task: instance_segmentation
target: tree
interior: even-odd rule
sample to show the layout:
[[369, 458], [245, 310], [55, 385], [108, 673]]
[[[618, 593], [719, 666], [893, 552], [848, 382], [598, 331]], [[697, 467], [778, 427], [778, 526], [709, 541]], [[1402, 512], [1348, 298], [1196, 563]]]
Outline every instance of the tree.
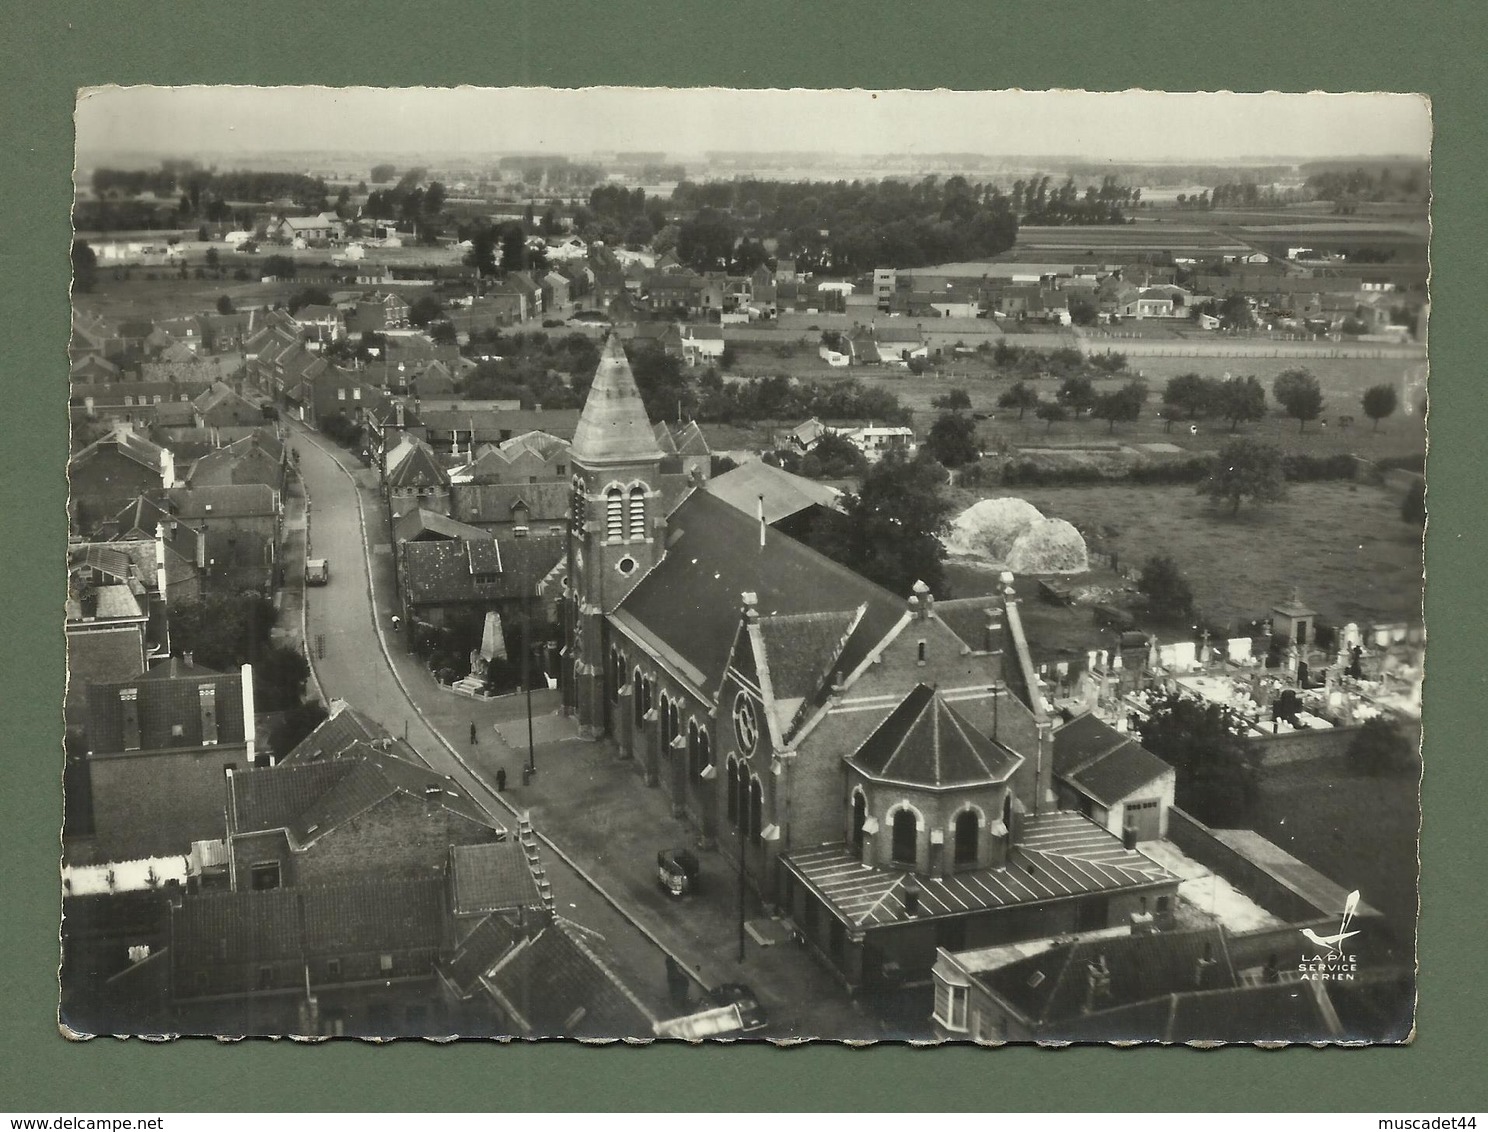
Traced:
[[75, 240], [71, 248], [71, 259], [73, 275], [73, 291], [84, 293], [90, 292], [96, 284], [97, 257], [94, 251], [86, 241]]
[[221, 263], [220, 252], [216, 247], [209, 247], [205, 254], [204, 260], [207, 267], [216, 270], [220, 268]]
[[1320, 415], [1324, 402], [1318, 379], [1305, 368], [1295, 368], [1284, 371], [1277, 376], [1273, 384], [1273, 395], [1291, 417], [1299, 420], [1299, 431], [1305, 431], [1305, 422], [1315, 419]]
[[1191, 587], [1172, 558], [1164, 555], [1154, 555], [1144, 565], [1138, 583], [1138, 590], [1147, 597], [1149, 609], [1155, 616], [1172, 623], [1189, 623], [1194, 611], [1194, 599]]
[[378, 164], [371, 167], [369, 178], [372, 184], [386, 184], [392, 182], [396, 172], [396, 167], [392, 164]]
[[181, 653], [191, 653], [195, 664], [222, 671], [236, 671], [243, 663], [253, 664], [255, 701], [261, 711], [279, 711], [299, 705], [303, 683], [309, 673], [307, 661], [296, 650], [270, 641], [276, 613], [272, 602], [253, 592], [186, 600], [171, 608], [171, 646]]
[[409, 320], [411, 325], [418, 327], [423, 327], [436, 320], [443, 314], [443, 307], [439, 300], [431, 295], [422, 295], [409, 307]]
[[496, 231], [487, 225], [483, 225], [470, 235], [471, 249], [464, 258], [465, 265], [475, 267], [481, 277], [494, 276], [497, 270], [495, 256], [495, 252], [498, 236]]
[[1265, 392], [1259, 381], [1253, 375], [1217, 382], [1213, 385], [1214, 409], [1224, 419], [1229, 421], [1233, 433], [1242, 421], [1258, 421], [1265, 417]]
[[430, 324], [427, 331], [431, 340], [436, 344], [451, 345], [458, 343], [458, 332], [452, 323], [446, 320], [441, 320]]
[[1072, 322], [1079, 326], [1095, 326], [1099, 320], [1099, 308], [1093, 300], [1084, 296], [1077, 296], [1069, 301], [1069, 310]]
[[800, 461], [799, 474], [816, 479], [843, 479], [860, 477], [868, 471], [868, 461], [861, 451], [845, 437], [836, 433], [826, 433], [811, 450]]
[[1116, 390], [1097, 396], [1094, 401], [1095, 415], [1109, 422], [1111, 433], [1117, 421], [1132, 421], [1139, 418], [1142, 405], [1147, 397], [1147, 389], [1145, 383], [1139, 380], [1132, 380]]
[[1139, 724], [1142, 746], [1176, 769], [1176, 804], [1208, 823], [1227, 826], [1239, 825], [1257, 797], [1259, 774], [1257, 755], [1236, 736], [1223, 706], [1176, 695], [1158, 701]]
[[1418, 772], [1417, 749], [1396, 723], [1384, 717], [1376, 717], [1366, 721], [1350, 743], [1347, 757], [1361, 770], [1373, 776], [1398, 776], [1413, 775]]
[[1162, 396], [1163, 404], [1170, 409], [1173, 415], [1182, 414], [1192, 421], [1210, 409], [1215, 400], [1213, 385], [1200, 375], [1192, 372], [1175, 376], [1166, 383]]
[[1039, 395], [1035, 389], [1024, 381], [1019, 381], [998, 397], [997, 404], [999, 408], [1016, 408], [1019, 414], [1018, 419], [1022, 420], [1027, 409], [1037, 408], [1040, 403]]
[[1283, 498], [1286, 490], [1281, 451], [1276, 446], [1253, 440], [1242, 438], [1227, 443], [1214, 460], [1208, 478], [1197, 486], [1199, 493], [1209, 495], [1214, 502], [1228, 502], [1231, 506], [1231, 515], [1238, 514], [1242, 501], [1249, 499], [1257, 503], [1273, 502]]
[[501, 270], [506, 273], [525, 270], [527, 263], [526, 237], [520, 225], [513, 224], [506, 226], [501, 235]]
[[860, 492], [846, 499], [846, 521], [832, 522], [833, 515], [813, 530], [810, 541], [828, 556], [898, 594], [908, 597], [916, 580], [923, 580], [934, 594], [947, 597], [943, 563], [945, 550], [940, 538], [948, 530], [951, 505], [942, 491], [946, 471], [932, 460], [920, 459], [908, 461], [892, 456], [873, 466], [865, 477]]
[[968, 393], [962, 388], [953, 388], [947, 393], [932, 400], [932, 407], [950, 412], [971, 409], [971, 401]]
[[1039, 401], [1035, 408], [1036, 417], [1046, 422], [1046, 433], [1051, 432], [1053, 424], [1068, 419], [1069, 413], [1065, 406], [1057, 402], [1047, 402]]
[[219, 296], [216, 302], [216, 308], [219, 314], [224, 315], [229, 315], [234, 313], [234, 305], [230, 295], [224, 294]]
[[1381, 384], [1368, 388], [1361, 397], [1364, 413], [1373, 421], [1374, 430], [1377, 431], [1379, 422], [1393, 414], [1398, 406], [1398, 396], [1394, 386], [1387, 384]]
[[445, 186], [441, 182], [435, 181], [429, 185], [423, 196], [422, 203], [422, 210], [428, 217], [437, 217], [442, 213], [447, 197]]
[[947, 412], [941, 414], [930, 428], [927, 439], [927, 448], [933, 457], [946, 467], [952, 468], [977, 461], [981, 456], [975, 423], [971, 418], [955, 412]]
[[1248, 300], [1245, 295], [1239, 292], [1232, 292], [1221, 301], [1218, 307], [1219, 317], [1224, 328], [1245, 330], [1252, 328], [1256, 322]]
[[291, 315], [308, 306], [332, 306], [332, 296], [322, 288], [314, 287], [308, 287], [292, 295], [286, 304]]
[[295, 261], [287, 256], [277, 254], [268, 256], [263, 262], [263, 275], [281, 280], [291, 280], [295, 277], [296, 271]]
[[1090, 378], [1083, 375], [1072, 375], [1064, 379], [1057, 393], [1058, 400], [1076, 417], [1093, 406], [1095, 399], [1095, 392]]

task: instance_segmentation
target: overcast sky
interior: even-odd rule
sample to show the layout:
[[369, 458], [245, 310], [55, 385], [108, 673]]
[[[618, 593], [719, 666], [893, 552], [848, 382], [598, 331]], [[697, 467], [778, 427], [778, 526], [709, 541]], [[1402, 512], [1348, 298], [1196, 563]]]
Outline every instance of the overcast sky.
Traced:
[[596, 152], [657, 149], [677, 155], [715, 150], [917, 154], [954, 152], [996, 155], [1079, 155], [1096, 159], [1205, 161], [1268, 156], [1319, 158], [1350, 155], [1430, 155], [1430, 109], [1423, 97], [1392, 94], [1309, 94], [867, 91], [750, 91], [707, 89], [555, 89], [242, 87], [105, 87], [81, 92], [76, 115], [79, 160], [100, 152], [131, 150], [177, 156], [295, 150], [407, 153]]

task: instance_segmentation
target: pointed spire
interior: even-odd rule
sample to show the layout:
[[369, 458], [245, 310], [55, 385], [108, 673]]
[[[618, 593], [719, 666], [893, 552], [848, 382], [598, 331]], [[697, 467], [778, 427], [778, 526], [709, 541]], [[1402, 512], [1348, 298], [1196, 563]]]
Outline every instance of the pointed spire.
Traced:
[[607, 339], [572, 442], [572, 453], [576, 461], [588, 465], [660, 460], [663, 455], [648, 417], [618, 335], [612, 332]]

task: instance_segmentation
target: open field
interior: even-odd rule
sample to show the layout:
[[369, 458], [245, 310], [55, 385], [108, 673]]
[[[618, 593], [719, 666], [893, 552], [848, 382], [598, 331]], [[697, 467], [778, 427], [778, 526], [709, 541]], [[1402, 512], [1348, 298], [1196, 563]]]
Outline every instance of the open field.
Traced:
[[1365, 901], [1383, 913], [1397, 938], [1407, 950], [1412, 946], [1417, 908], [1417, 842], [1420, 824], [1419, 784], [1405, 777], [1374, 778], [1357, 773], [1336, 759], [1274, 768], [1267, 772], [1251, 822], [1256, 831], [1349, 890], [1357, 888]]
[[1208, 622], [1248, 622], [1290, 596], [1294, 587], [1329, 623], [1418, 620], [1421, 614], [1421, 530], [1400, 520], [1400, 497], [1383, 489], [1346, 482], [1292, 484], [1286, 501], [1263, 508], [1243, 507], [1236, 518], [1215, 512], [1191, 486], [1018, 487], [974, 492], [957, 491], [963, 507], [979, 498], [1009, 496], [1024, 498], [1048, 516], [1069, 520], [1103, 551], [1116, 551], [1123, 566], [1139, 567], [1150, 555], [1172, 555], [1192, 585], [1197, 603]]

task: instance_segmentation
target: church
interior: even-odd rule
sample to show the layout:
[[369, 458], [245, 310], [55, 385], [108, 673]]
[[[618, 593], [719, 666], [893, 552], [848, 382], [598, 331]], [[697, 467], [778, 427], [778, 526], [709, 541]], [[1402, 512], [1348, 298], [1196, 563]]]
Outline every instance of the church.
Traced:
[[564, 602], [563, 703], [586, 739], [609, 741], [695, 830], [698, 842], [741, 870], [767, 910], [783, 916], [847, 987], [873, 989], [928, 976], [939, 946], [955, 950], [1169, 918], [1179, 880], [1122, 838], [1056, 805], [1051, 719], [1042, 700], [1009, 575], [997, 596], [940, 601], [921, 583], [909, 594], [893, 594], [709, 492], [706, 465], [691, 467], [683, 493], [663, 481], [664, 454], [617, 336], [607, 341], [573, 440], [568, 559]]

